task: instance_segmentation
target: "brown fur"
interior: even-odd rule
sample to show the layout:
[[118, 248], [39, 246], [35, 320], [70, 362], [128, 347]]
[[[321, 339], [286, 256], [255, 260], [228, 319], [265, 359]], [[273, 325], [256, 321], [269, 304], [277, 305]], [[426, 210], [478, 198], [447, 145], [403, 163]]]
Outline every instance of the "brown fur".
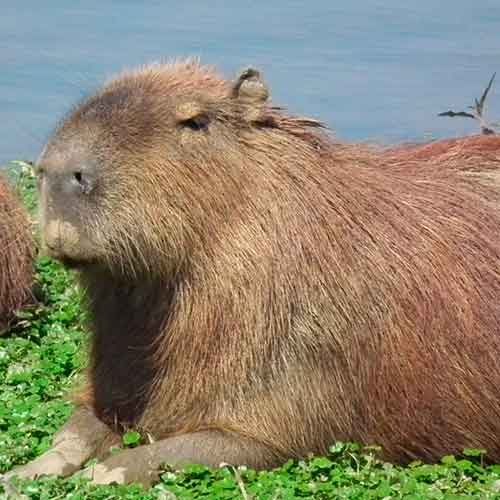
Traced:
[[499, 162], [500, 136], [494, 135], [476, 135], [474, 136], [448, 139], [419, 144], [402, 145], [389, 148], [384, 151], [384, 159], [392, 165], [401, 165], [406, 168], [410, 165], [433, 165], [437, 171], [447, 168], [475, 171], [496, 170]]
[[33, 273], [32, 264], [33, 257], [31, 231], [28, 219], [24, 211], [10, 190], [6, 180], [0, 175], [0, 334], [5, 331], [13, 319], [15, 311], [28, 304], [31, 300], [31, 289]]
[[[138, 426], [157, 438], [216, 428], [266, 445], [268, 453], [256, 459], [256, 466], [268, 466], [309, 453], [324, 453], [334, 440], [349, 440], [383, 445], [386, 459], [403, 462], [416, 458], [434, 460], [469, 446], [487, 448], [490, 459], [500, 460], [500, 218], [496, 185], [479, 182], [463, 168], [459, 142], [390, 151], [342, 143], [319, 131], [318, 121], [293, 117], [264, 102], [238, 98], [229, 83], [196, 62], [149, 67], [121, 75], [75, 109], [59, 127], [40, 159], [43, 226], [54, 255], [80, 267], [93, 319], [93, 344], [88, 389], [80, 401], [116, 429]], [[498, 170], [498, 138], [485, 138], [469, 165], [473, 171]], [[74, 170], [89, 176], [90, 195], [67, 198], [62, 187]], [[79, 232], [78, 243], [65, 246], [64, 228], [58, 222], [55, 239], [49, 224], [55, 220], [69, 222]]]

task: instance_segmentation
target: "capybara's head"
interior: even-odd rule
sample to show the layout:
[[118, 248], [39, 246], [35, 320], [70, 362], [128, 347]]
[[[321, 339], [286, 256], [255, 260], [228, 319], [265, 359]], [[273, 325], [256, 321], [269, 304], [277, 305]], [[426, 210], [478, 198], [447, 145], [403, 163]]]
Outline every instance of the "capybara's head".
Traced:
[[[60, 124], [47, 144], [37, 163], [41, 204], [41, 221], [44, 245], [49, 254], [69, 264], [88, 265], [103, 263], [115, 270], [132, 273], [170, 272], [169, 266], [179, 266], [196, 245], [200, 245], [207, 229], [202, 222], [207, 213], [216, 218], [218, 213], [230, 213], [238, 198], [236, 194], [243, 184], [248, 191], [248, 182], [244, 182], [248, 145], [252, 142], [252, 150], [265, 150], [264, 129], [278, 127], [279, 113], [267, 104], [268, 91], [258, 71], [248, 68], [232, 83], [218, 76], [209, 68], [189, 62], [150, 66], [122, 74], [110, 81], [94, 95], [80, 103]], [[286, 123], [293, 129], [293, 119]], [[134, 269], [123, 269], [133, 263]]]

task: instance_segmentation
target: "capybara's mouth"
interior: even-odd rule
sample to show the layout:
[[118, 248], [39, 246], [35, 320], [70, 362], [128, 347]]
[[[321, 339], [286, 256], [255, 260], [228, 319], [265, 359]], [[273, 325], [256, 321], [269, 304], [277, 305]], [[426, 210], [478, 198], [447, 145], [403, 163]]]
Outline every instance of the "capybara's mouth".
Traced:
[[77, 269], [83, 267], [83, 261], [65, 255], [51, 247], [46, 244], [44, 254], [51, 258], [58, 261], [65, 266], [72, 269]]
[[65, 257], [58, 257], [57, 260], [66, 267], [73, 270], [80, 270], [87, 266], [88, 262], [82, 260], [74, 259], [73, 258], [64, 256]]
[[44, 254], [52, 259], [57, 261], [66, 267], [75, 270], [80, 270], [89, 265], [90, 261], [88, 259], [72, 256], [67, 254], [58, 247], [53, 247], [45, 243], [44, 250]]

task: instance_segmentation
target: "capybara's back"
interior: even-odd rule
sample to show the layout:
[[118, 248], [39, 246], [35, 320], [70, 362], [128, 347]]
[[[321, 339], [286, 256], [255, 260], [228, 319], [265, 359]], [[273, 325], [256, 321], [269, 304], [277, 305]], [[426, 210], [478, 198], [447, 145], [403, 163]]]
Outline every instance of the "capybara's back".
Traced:
[[257, 73], [248, 72], [234, 86], [200, 65], [182, 64], [153, 66], [120, 76], [77, 107], [62, 123], [47, 146], [39, 164], [44, 242], [54, 256], [79, 268], [89, 297], [94, 335], [89, 386], [83, 401], [101, 421], [118, 430], [137, 425], [158, 439], [216, 430], [267, 450], [262, 454], [237, 455], [259, 468], [311, 453], [324, 453], [335, 439], [382, 445], [387, 458], [402, 462], [415, 458], [432, 460], [467, 447], [487, 448], [490, 458], [500, 461], [500, 219], [498, 191], [494, 183], [482, 182], [468, 170], [497, 172], [499, 148], [480, 148], [473, 169], [444, 162], [441, 170], [429, 158], [395, 157], [376, 149], [332, 140], [314, 120], [297, 118], [269, 105]]
[[14, 312], [30, 301], [33, 270], [32, 266], [33, 262], [31, 230], [26, 213], [9, 188], [6, 179], [0, 175], [0, 334], [5, 331], [10, 322], [14, 319]]

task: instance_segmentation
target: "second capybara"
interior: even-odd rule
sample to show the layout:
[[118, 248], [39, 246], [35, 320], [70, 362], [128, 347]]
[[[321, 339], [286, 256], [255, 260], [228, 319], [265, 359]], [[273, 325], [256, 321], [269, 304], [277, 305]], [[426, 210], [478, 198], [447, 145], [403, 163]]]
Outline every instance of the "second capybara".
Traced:
[[9, 325], [14, 320], [16, 311], [32, 302], [31, 290], [33, 278], [33, 243], [30, 224], [26, 213], [10, 188], [5, 177], [0, 174], [0, 335], [7, 331]]
[[[92, 346], [88, 382], [72, 418], [56, 436], [53, 449], [12, 474], [29, 477], [45, 473], [67, 475], [77, 471], [89, 458], [99, 455], [105, 460], [91, 470], [94, 483], [153, 481], [162, 462], [178, 466], [192, 462], [215, 467], [223, 462], [267, 469], [290, 459], [325, 453], [335, 440], [382, 445], [384, 458], [402, 464], [414, 459], [433, 461], [467, 447], [486, 448], [490, 460], [500, 461], [500, 216], [497, 184], [479, 181], [465, 169], [443, 162], [442, 170], [429, 160], [394, 159], [394, 153], [334, 140], [317, 120], [293, 116], [268, 102], [268, 90], [258, 71], [247, 70], [232, 84], [207, 67], [191, 61], [140, 68], [117, 76], [71, 111], [51, 137], [37, 163], [44, 245], [52, 256], [79, 270], [92, 320]], [[102, 443], [111, 443], [130, 427], [140, 429], [148, 443], [105, 458]], [[479, 156], [474, 171], [497, 171]]]
[[399, 166], [404, 170], [413, 165], [416, 169], [421, 165], [430, 166], [434, 165], [437, 172], [447, 169], [474, 172], [484, 174], [489, 172], [493, 174], [497, 171], [500, 158], [500, 136], [483, 134], [449, 139], [438, 140], [417, 144], [406, 144], [389, 147], [383, 151], [385, 164], [390, 167]]

